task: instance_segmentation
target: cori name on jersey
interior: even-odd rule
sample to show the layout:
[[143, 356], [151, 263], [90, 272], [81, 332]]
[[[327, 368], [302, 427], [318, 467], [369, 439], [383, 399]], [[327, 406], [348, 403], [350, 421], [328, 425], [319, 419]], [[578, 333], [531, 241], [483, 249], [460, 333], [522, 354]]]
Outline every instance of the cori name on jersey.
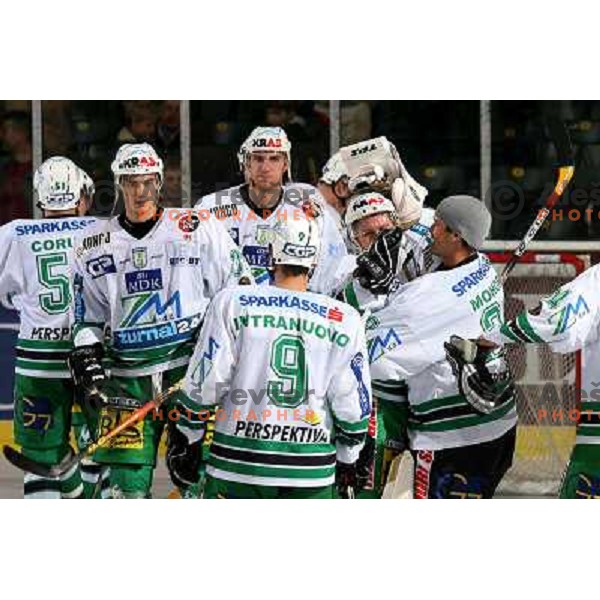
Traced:
[[78, 218], [73, 220], [67, 219], [58, 221], [42, 222], [35, 222], [22, 225], [17, 225], [15, 229], [17, 236], [36, 234], [34, 235], [53, 233], [57, 233], [69, 231], [77, 231], [83, 229], [89, 225], [96, 222], [96, 219], [84, 220]]
[[470, 273], [453, 286], [452, 285], [452, 290], [456, 295], [457, 297], [461, 297], [466, 291], [472, 287], [479, 285], [485, 278], [492, 266], [488, 259], [482, 257], [480, 265], [476, 270]]
[[290, 308], [294, 308], [320, 315], [325, 318], [338, 322], [342, 322], [344, 317], [343, 312], [337, 307], [333, 308], [293, 296], [255, 296], [242, 294], [240, 297], [240, 306], [247, 306], [269, 307]]

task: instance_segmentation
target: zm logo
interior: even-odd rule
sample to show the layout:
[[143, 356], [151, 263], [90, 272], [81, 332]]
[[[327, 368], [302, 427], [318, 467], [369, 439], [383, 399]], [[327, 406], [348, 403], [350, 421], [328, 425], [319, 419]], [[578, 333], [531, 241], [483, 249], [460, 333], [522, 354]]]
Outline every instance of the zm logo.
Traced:
[[212, 369], [214, 359], [220, 346], [220, 344], [211, 336], [208, 340], [207, 347], [203, 352], [197, 365], [192, 374], [192, 380], [198, 384], [202, 384]]
[[123, 305], [126, 315], [120, 325], [124, 328], [139, 325], [143, 325], [155, 323], [161, 320], [168, 320], [181, 318], [181, 307], [180, 292], [176, 291], [163, 305], [159, 292], [149, 292], [122, 299]]
[[575, 302], [570, 302], [548, 318], [548, 322], [555, 325], [554, 335], [562, 334], [571, 327], [572, 327], [579, 318], [589, 314], [590, 310], [583, 296], [580, 294]]
[[384, 337], [377, 336], [367, 341], [369, 360], [371, 363], [381, 357], [384, 353], [393, 349], [401, 345], [402, 343], [400, 338], [394, 329], [389, 329]]

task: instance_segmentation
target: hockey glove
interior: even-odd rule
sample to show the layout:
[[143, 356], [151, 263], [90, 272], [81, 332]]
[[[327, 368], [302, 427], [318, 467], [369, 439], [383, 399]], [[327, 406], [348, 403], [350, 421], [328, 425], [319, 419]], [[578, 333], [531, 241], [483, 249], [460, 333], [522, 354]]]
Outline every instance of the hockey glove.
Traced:
[[101, 362], [104, 354], [103, 346], [99, 343], [93, 345], [77, 347], [71, 351], [68, 359], [68, 363], [75, 386], [82, 394], [85, 402], [90, 404], [90, 407], [98, 409], [104, 400], [104, 395], [101, 390], [102, 383], [106, 380], [106, 375]]
[[399, 227], [381, 233], [370, 249], [357, 257], [357, 268], [354, 274], [358, 279], [361, 285], [375, 294], [387, 294], [396, 290], [399, 283], [396, 275], [401, 249], [402, 231]]
[[338, 461], [336, 464], [336, 475], [335, 479], [338, 495], [343, 499], [354, 499], [357, 485], [356, 463], [349, 464]]
[[198, 483], [199, 479], [199, 471], [202, 455], [202, 445], [204, 434], [198, 440], [191, 442], [187, 437], [175, 424], [169, 422], [169, 430], [166, 457], [166, 464], [173, 484], [183, 490], [190, 486]]
[[457, 336], [452, 336], [449, 342], [444, 343], [447, 359], [458, 382], [459, 391], [472, 406], [480, 413], [488, 414], [500, 405], [515, 397], [515, 386], [505, 358], [504, 350], [500, 347], [483, 347], [473, 340], [466, 340]]
[[358, 460], [356, 462], [356, 493], [368, 486], [370, 482], [376, 456], [376, 448], [375, 439], [368, 435], [366, 438], [365, 443], [360, 452]]

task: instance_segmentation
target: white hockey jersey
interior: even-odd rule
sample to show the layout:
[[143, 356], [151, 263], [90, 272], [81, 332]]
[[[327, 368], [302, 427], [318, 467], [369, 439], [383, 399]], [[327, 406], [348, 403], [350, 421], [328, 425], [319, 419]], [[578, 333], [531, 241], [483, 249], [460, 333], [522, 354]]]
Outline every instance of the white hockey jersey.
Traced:
[[215, 299], [210, 307], [186, 376], [184, 387], [187, 409], [197, 411], [203, 406], [221, 405], [216, 414], [216, 426], [208, 466], [208, 473], [222, 479], [260, 485], [311, 487], [330, 485], [334, 480], [336, 458], [349, 464], [357, 459], [367, 428], [367, 420], [371, 410], [371, 390], [364, 332], [357, 312], [349, 306], [322, 295], [306, 292], [295, 292], [272, 286], [254, 286], [222, 291]]
[[54, 219], [15, 220], [0, 227], [0, 296], [10, 297], [10, 304], [20, 313], [20, 327], [16, 350], [16, 374], [40, 378], [71, 378], [66, 359], [72, 347], [69, 319], [69, 308], [72, 301], [70, 285], [70, 265], [72, 258], [73, 239], [76, 235], [96, 222], [94, 217], [71, 217]]
[[186, 364], [193, 350], [193, 342], [210, 300], [224, 287], [240, 283], [243, 278], [252, 283], [250, 268], [220, 223], [214, 217], [202, 220], [195, 211], [182, 209], [165, 209], [152, 230], [143, 239], [136, 239], [121, 226], [117, 217], [98, 223], [86, 231], [86, 236], [78, 240], [73, 269], [74, 303], [72, 313], [74, 341], [76, 347], [106, 340], [107, 358], [114, 374], [131, 376], [148, 375]]
[[302, 208], [303, 203], [312, 199], [321, 209], [321, 214], [318, 218], [321, 246], [317, 265], [310, 280], [309, 286], [312, 291], [328, 294], [333, 293], [340, 261], [347, 253], [344, 241], [331, 214], [324, 208], [325, 202], [315, 187], [307, 184], [291, 183], [283, 187], [282, 197], [278, 205], [270, 211], [263, 211], [248, 204], [247, 185], [237, 186], [211, 194], [200, 199], [196, 206], [197, 210], [207, 210], [224, 224], [234, 241], [238, 244], [251, 267], [257, 284], [266, 284], [271, 281], [267, 270], [268, 246], [271, 240], [271, 230], [280, 219], [296, 219], [307, 218]]
[[595, 265], [542, 300], [539, 306], [529, 311], [523, 311], [514, 319], [504, 323], [500, 329], [484, 336], [497, 343], [547, 343], [554, 352], [566, 353], [581, 350], [581, 402], [579, 407], [581, 414], [577, 428], [576, 444], [600, 444], [600, 355], [600, 265]]
[[496, 439], [516, 424], [516, 412], [514, 400], [502, 404], [489, 415], [481, 415], [460, 395], [455, 377], [447, 360], [443, 344], [454, 334], [467, 338], [476, 338], [500, 327], [503, 313], [503, 289], [489, 260], [480, 253], [475, 259], [453, 269], [426, 274], [403, 286], [391, 296], [386, 307], [372, 315], [367, 324], [367, 335], [374, 395], [385, 400], [403, 402], [408, 392], [409, 412], [408, 432], [412, 448], [418, 450], [437, 450], [474, 444]]

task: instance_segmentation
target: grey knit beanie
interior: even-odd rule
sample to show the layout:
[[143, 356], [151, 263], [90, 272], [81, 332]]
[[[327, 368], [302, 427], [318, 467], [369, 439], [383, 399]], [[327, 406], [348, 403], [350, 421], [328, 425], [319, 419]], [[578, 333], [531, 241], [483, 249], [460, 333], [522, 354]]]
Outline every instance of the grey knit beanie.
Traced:
[[466, 195], [458, 195], [448, 197], [441, 201], [436, 210], [436, 215], [454, 232], [460, 235], [463, 240], [472, 248], [478, 251], [489, 234], [491, 225], [491, 216], [487, 208], [482, 201], [474, 197]]

